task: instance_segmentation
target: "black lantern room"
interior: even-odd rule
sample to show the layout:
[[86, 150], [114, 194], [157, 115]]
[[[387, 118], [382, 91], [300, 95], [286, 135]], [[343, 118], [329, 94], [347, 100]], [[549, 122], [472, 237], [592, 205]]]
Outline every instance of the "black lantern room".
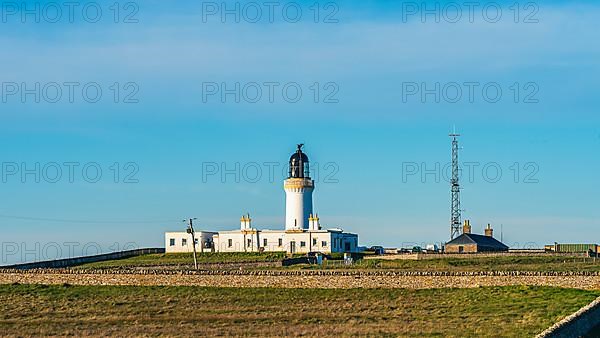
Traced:
[[309, 164], [309, 160], [306, 154], [305, 155], [302, 151], [303, 144], [297, 144], [297, 151], [290, 157], [289, 166], [289, 178], [310, 178]]

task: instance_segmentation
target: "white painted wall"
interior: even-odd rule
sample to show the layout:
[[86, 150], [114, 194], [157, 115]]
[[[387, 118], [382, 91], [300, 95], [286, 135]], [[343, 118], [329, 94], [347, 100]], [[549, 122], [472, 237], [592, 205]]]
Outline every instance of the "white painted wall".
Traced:
[[213, 237], [215, 244], [215, 251], [220, 252], [276, 252], [305, 253], [317, 251], [325, 253], [340, 252], [356, 252], [358, 247], [358, 236], [354, 234], [332, 231], [323, 230], [319, 231], [308, 231], [292, 232], [267, 230], [263, 231], [257, 230], [253, 232], [233, 231], [220, 232]]
[[347, 233], [341, 232], [332, 232], [331, 248], [331, 252], [336, 252], [340, 253], [349, 252], [358, 252], [358, 235], [354, 234]]
[[286, 211], [285, 230], [301, 229], [309, 229], [309, 217], [313, 212], [312, 194], [314, 189], [314, 182], [309, 179], [289, 178], [284, 183], [284, 189], [286, 193]]
[[[186, 232], [165, 232], [165, 251], [168, 253], [178, 253], [193, 252], [192, 241], [191, 235]], [[205, 247], [204, 243], [209, 239], [212, 243], [214, 240], [214, 236], [218, 234], [215, 232], [196, 232], [195, 235], [197, 241], [196, 248], [197, 252], [211, 252], [216, 251], [216, 249]]]
[[252, 231], [233, 231], [219, 232], [215, 239], [215, 246], [218, 252], [259, 252], [259, 248], [260, 232], [256, 230]]

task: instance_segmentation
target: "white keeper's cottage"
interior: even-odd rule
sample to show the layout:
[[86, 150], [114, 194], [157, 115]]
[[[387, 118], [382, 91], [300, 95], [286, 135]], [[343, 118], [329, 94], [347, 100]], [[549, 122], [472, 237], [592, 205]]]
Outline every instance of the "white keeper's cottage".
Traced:
[[[253, 227], [250, 215], [243, 215], [240, 221], [240, 229], [236, 230], [212, 232], [203, 231], [195, 233], [196, 241], [195, 245], [198, 252], [263, 252], [284, 251], [290, 253], [303, 253], [314, 252], [331, 253], [356, 252], [358, 247], [358, 235], [345, 232], [341, 229], [323, 229], [318, 216], [313, 213], [312, 193], [315, 187], [314, 181], [310, 177], [309, 160], [302, 150], [303, 145], [299, 144], [296, 152], [291, 157], [289, 163], [289, 176], [284, 182], [284, 189], [286, 193], [286, 208], [285, 227], [281, 230], [261, 230]], [[193, 252], [191, 235], [186, 232], [165, 232], [165, 239], [166, 252]]]

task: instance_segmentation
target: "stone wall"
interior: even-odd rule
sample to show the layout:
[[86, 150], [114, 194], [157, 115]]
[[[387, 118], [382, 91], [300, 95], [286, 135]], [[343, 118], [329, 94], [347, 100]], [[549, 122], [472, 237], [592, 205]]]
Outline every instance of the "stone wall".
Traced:
[[[445, 248], [446, 252], [450, 254], [467, 253], [477, 253], [478, 249], [477, 248], [477, 244], [464, 244], [460, 245], [454, 244], [447, 244]], [[461, 250], [462, 247], [462, 252]]]
[[539, 286], [549, 286], [585, 289], [600, 289], [600, 273], [551, 273], [517, 272], [405, 272], [379, 271], [341, 271], [319, 270], [311, 271], [259, 270], [255, 271], [229, 270], [174, 271], [166, 270], [74, 270], [65, 269], [55, 270], [0, 270], [0, 284], [20, 283], [25, 284], [61, 284], [86, 285], [162, 285], [185, 286], [240, 287], [316, 288], [402, 288], [417, 289], [440, 288], [464, 288], [486, 286], [526, 285]]
[[96, 255], [55, 260], [21, 264], [1, 267], [7, 269], [29, 269], [52, 268], [61, 268], [78, 265], [97, 262], [121, 259], [148, 254], [158, 254], [166, 252], [164, 248], [148, 248], [144, 249], [139, 249], [124, 251]]
[[[263, 268], [277, 268], [282, 266], [282, 261], [267, 261], [263, 262], [206, 262], [208, 263], [198, 262], [198, 269], [203, 270], [230, 270], [235, 269], [237, 270]], [[179, 264], [149, 265], [119, 265], [118, 268], [94, 268], [96, 269], [107, 270], [115, 269], [137, 271], [160, 270], [194, 270], [194, 265], [192, 261], [191, 263]]]
[[578, 311], [555, 324], [537, 336], [536, 338], [561, 338], [580, 337], [588, 335], [592, 329], [596, 328], [600, 323], [600, 298], [597, 298], [595, 301], [585, 306]]

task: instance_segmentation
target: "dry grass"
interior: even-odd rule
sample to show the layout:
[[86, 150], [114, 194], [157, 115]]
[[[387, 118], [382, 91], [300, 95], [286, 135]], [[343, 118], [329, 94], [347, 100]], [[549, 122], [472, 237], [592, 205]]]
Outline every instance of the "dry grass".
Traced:
[[99, 287], [24, 285], [0, 285], [0, 332], [4, 335], [36, 336], [41, 335], [96, 335], [139, 336], [178, 335], [187, 336], [230, 335], [275, 336], [289, 335], [332, 336], [365, 335], [414, 336], [530, 336], [541, 331], [562, 317], [575, 311], [598, 296], [600, 292], [542, 287], [499, 287], [468, 289], [404, 290], [372, 289], [328, 290], [322, 289], [252, 289], [177, 287], [128, 287], [106, 286]]

